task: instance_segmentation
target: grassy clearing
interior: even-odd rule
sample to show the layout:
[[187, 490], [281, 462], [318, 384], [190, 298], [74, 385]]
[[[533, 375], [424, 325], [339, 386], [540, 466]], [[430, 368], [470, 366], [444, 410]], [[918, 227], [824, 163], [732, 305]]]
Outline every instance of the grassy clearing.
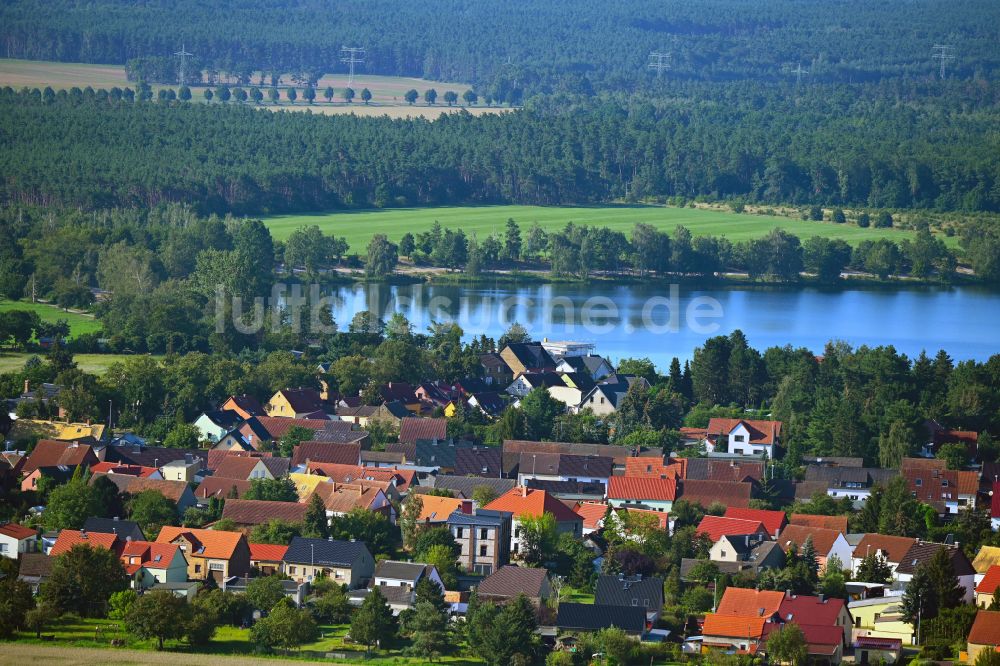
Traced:
[[[104, 374], [111, 365], [130, 357], [123, 354], [75, 354], [74, 359], [80, 369], [86, 372], [99, 375]], [[43, 356], [43, 353], [36, 354], [29, 352], [0, 353], [0, 373], [21, 371], [26, 360], [33, 355]], [[163, 357], [153, 356], [158, 359]]]
[[54, 305], [42, 303], [32, 303], [28, 301], [20, 301], [0, 300], [0, 312], [11, 310], [26, 310], [36, 312], [43, 321], [51, 323], [63, 318], [70, 324], [70, 336], [74, 337], [81, 334], [90, 333], [101, 330], [101, 325], [93, 315], [69, 311], [65, 311]]
[[[786, 217], [740, 214], [725, 211], [657, 206], [550, 207], [535, 206], [484, 206], [480, 207], [441, 207], [374, 210], [273, 216], [264, 220], [276, 239], [286, 239], [297, 227], [316, 224], [327, 234], [346, 237], [353, 252], [363, 253], [372, 234], [383, 233], [396, 242], [407, 232], [415, 233], [428, 229], [438, 220], [445, 228], [461, 228], [468, 234], [474, 232], [481, 238], [492, 233], [502, 234], [507, 218], [514, 218], [521, 226], [523, 232], [536, 221], [547, 231], [563, 228], [568, 222], [609, 228], [629, 232], [635, 223], [643, 222], [671, 232], [678, 224], [687, 227], [694, 235], [724, 236], [735, 242], [761, 237], [777, 226], [804, 239], [816, 235], [843, 240], [854, 245], [866, 239], [889, 238], [895, 240], [913, 237], [913, 232], [891, 229], [863, 229], [850, 224], [812, 222]], [[945, 238], [948, 244], [953, 245], [954, 238]]]

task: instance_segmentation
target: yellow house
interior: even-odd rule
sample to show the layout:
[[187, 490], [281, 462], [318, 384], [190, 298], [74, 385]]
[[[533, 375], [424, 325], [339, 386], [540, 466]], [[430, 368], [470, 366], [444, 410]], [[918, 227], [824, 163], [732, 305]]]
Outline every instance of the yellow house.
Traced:
[[303, 502], [307, 501], [317, 486], [323, 483], [329, 482], [329, 478], [325, 476], [320, 475], [297, 473], [290, 473], [289, 478], [295, 486], [299, 497], [299, 501]]
[[914, 644], [914, 627], [909, 623], [903, 621], [901, 617], [902, 596], [892, 596], [852, 601], [847, 605], [854, 622], [852, 637], [855, 640], [861, 637], [888, 638], [900, 639], [905, 646]]
[[286, 389], [278, 390], [264, 407], [268, 416], [275, 417], [298, 418], [310, 418], [318, 412], [324, 412], [326, 407], [319, 393], [313, 389], [308, 388]]
[[972, 564], [975, 571], [975, 580], [976, 584], [980, 583], [992, 566], [996, 565], [1000, 565], [1000, 547], [990, 546], [982, 546], [979, 550]]
[[443, 409], [444, 417], [451, 418], [455, 416], [458, 410], [458, 408], [454, 401], [450, 401]]

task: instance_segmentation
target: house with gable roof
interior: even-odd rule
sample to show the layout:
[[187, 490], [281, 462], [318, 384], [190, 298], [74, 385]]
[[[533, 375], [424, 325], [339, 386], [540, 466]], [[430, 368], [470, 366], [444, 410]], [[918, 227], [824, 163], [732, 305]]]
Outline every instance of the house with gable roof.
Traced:
[[677, 496], [677, 481], [672, 478], [663, 479], [659, 478], [627, 477], [612, 476], [608, 479], [607, 492], [608, 503], [615, 508], [646, 508], [656, 511], [669, 512]]
[[778, 542], [784, 552], [788, 552], [794, 545], [799, 553], [803, 545], [810, 538], [817, 555], [817, 560], [821, 571], [825, 570], [827, 563], [831, 558], [836, 557], [844, 568], [851, 566], [854, 549], [847, 540], [844, 534], [836, 530], [809, 527], [797, 525], [787, 525], [779, 535]]
[[769, 459], [774, 459], [777, 447], [780, 446], [781, 421], [774, 421], [713, 418], [709, 421], [705, 446], [708, 452], [724, 451], [733, 455], [756, 456], [763, 454]]
[[755, 509], [736, 507], [727, 507], [724, 517], [746, 520], [753, 520], [760, 521], [772, 538], [777, 538], [781, 531], [788, 523], [785, 512], [759, 509]]
[[17, 560], [23, 553], [32, 553], [38, 550], [40, 540], [38, 530], [14, 523], [0, 523], [0, 556]]
[[299, 418], [325, 418], [325, 411], [329, 406], [320, 396], [319, 392], [313, 389], [300, 387], [295, 389], [284, 388], [278, 391], [272, 396], [264, 407], [266, 414], [272, 417]]
[[521, 453], [518, 469], [518, 483], [524, 486], [529, 479], [549, 481], [569, 481], [585, 483], [598, 483], [606, 486], [613, 472], [614, 462], [612, 458], [599, 456], [585, 456], [569, 454], [551, 454]]
[[857, 572], [865, 557], [873, 554], [884, 560], [894, 575], [899, 565], [905, 558], [911, 547], [918, 541], [914, 538], [885, 535], [874, 533], [868, 533], [863, 536], [861, 540], [854, 548], [851, 564], [853, 572]]
[[967, 639], [968, 651], [968, 663], [975, 663], [980, 653], [985, 650], [992, 651], [1000, 651], [1000, 611], [979, 610], [971, 628]]
[[582, 537], [582, 519], [565, 504], [545, 491], [516, 486], [483, 508], [493, 511], [509, 512], [512, 516], [511, 555], [517, 557], [521, 543], [521, 520], [526, 517], [538, 517], [545, 513], [550, 513], [555, 517], [557, 533], [569, 533], [577, 537]]
[[233, 576], [248, 576], [250, 572], [250, 550], [246, 537], [240, 532], [168, 526], [163, 526], [155, 542], [174, 544], [178, 545], [188, 562], [188, 578], [195, 580], [206, 580], [210, 578], [218, 582]]
[[905, 585], [911, 581], [917, 569], [922, 565], [930, 561], [939, 550], [945, 549], [948, 555], [955, 573], [957, 584], [965, 589], [964, 599], [966, 603], [972, 603], [974, 599], [976, 583], [975, 584], [976, 571], [960, 547], [955, 545], [918, 541], [912, 545], [895, 571], [896, 579], [901, 583]]
[[300, 537], [293, 537], [284, 556], [283, 565], [284, 574], [299, 582], [311, 582], [317, 577], [322, 576], [353, 589], [364, 586], [373, 576], [375, 569], [375, 561], [365, 544], [361, 542]]

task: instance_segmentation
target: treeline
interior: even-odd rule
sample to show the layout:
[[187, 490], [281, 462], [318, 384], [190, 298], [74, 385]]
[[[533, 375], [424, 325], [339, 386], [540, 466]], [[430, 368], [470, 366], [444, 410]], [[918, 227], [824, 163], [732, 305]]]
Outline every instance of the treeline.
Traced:
[[252, 214], [351, 207], [506, 202], [550, 205], [675, 197], [705, 197], [738, 201], [885, 208], [925, 208], [946, 211], [1000, 211], [1000, 162], [993, 132], [999, 120], [1000, 86], [954, 86], [944, 95], [920, 102], [920, 86], [888, 87], [909, 102], [888, 105], [874, 91], [837, 86], [807, 97], [784, 96], [785, 90], [736, 85], [719, 89], [711, 102], [683, 100], [655, 105], [638, 100], [585, 102], [567, 110], [553, 104], [528, 112], [478, 116], [455, 114], [435, 121], [261, 113], [240, 104], [130, 103], [124, 91], [0, 91], [0, 200], [101, 208], [117, 206], [151, 206], [170, 201], [193, 202], [201, 211]]
[[[255, 71], [263, 71], [267, 79], [289, 73], [304, 81], [317, 79], [322, 72], [342, 71], [340, 45], [366, 46], [364, 72], [476, 83], [502, 100], [512, 88], [534, 93], [663, 86], [676, 80], [793, 79], [799, 62], [810, 71], [806, 80], [852, 82], [892, 77], [933, 77], [938, 63], [930, 57], [934, 43], [955, 44], [958, 58], [950, 65], [950, 76], [994, 78], [1000, 62], [993, 26], [1000, 24], [1000, 8], [989, 0], [954, 3], [867, 2], [863, 0], [803, 5], [793, 0], [768, 0], [750, 5], [738, 0], [710, 0], [699, 2], [643, 0], [627, 3], [516, 0], [502, 7], [452, 0], [404, 4], [387, 0], [349, 0], [332, 6], [319, 0], [299, 0], [293, 3], [262, 0], [216, 2], [116, 0], [95, 5], [62, 0], [43, 3], [15, 0], [0, 5], [0, 33], [6, 57], [122, 64], [137, 58], [168, 58], [183, 46], [193, 54], [187, 69], [248, 84]], [[659, 78], [648, 67], [650, 51], [671, 52], [670, 70]]]
[[[844, 270], [872, 273], [882, 279], [902, 274], [923, 278], [935, 276], [948, 281], [953, 275], [958, 262], [954, 253], [925, 227], [918, 231], [915, 240], [905, 239], [898, 244], [889, 239], [865, 240], [853, 248], [843, 240], [812, 236], [805, 241], [776, 227], [764, 238], [734, 243], [723, 237], [693, 236], [687, 228], [678, 225], [671, 236], [647, 224], [636, 224], [629, 234], [602, 227], [577, 226], [571, 223], [559, 232], [545, 232], [536, 222], [522, 238], [521, 227], [509, 218], [503, 236], [491, 235], [482, 241], [466, 235], [462, 229], [443, 229], [437, 223], [427, 232], [403, 235], [397, 251], [412, 258], [415, 263], [458, 269], [474, 276], [485, 270], [518, 265], [518, 261], [547, 263], [554, 275], [587, 279], [593, 275], [681, 275], [712, 276], [727, 272], [745, 272], [753, 279], [799, 280], [801, 272], [808, 272], [824, 283], [839, 280]], [[298, 229], [289, 240], [304, 245], [306, 237], [319, 233], [318, 227]], [[381, 242], [376, 244], [381, 253]]]

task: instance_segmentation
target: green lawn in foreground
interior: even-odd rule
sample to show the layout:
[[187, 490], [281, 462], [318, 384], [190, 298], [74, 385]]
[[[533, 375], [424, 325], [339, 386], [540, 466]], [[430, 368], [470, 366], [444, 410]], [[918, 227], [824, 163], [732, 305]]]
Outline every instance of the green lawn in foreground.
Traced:
[[[444, 228], [461, 228], [468, 234], [474, 232], [481, 238], [493, 233], [502, 234], [507, 218], [513, 218], [521, 226], [522, 234], [536, 221], [546, 230], [560, 229], [569, 222], [609, 228], [627, 232], [638, 222], [647, 223], [669, 232], [679, 225], [687, 227], [694, 235], [724, 236], [735, 242], [763, 236], [776, 226], [804, 238], [816, 235], [844, 240], [854, 245], [865, 239], [889, 238], [899, 240], [913, 236], [913, 232], [890, 229], [863, 229], [854, 225], [804, 221], [785, 217], [763, 216], [697, 209], [653, 206], [558, 207], [526, 206], [484, 206], [480, 207], [441, 207], [390, 209], [272, 216], [264, 220], [275, 239], [284, 239], [300, 226], [317, 225], [327, 234], [346, 237], [352, 252], [363, 253], [372, 234], [382, 233], [395, 243], [407, 232], [415, 233], [428, 229], [438, 220]], [[953, 238], [944, 238], [953, 247], [958, 241]]]
[[[74, 354], [74, 360], [83, 371], [93, 374], [104, 374], [113, 363], [126, 359], [130, 355], [118, 354]], [[1, 352], [0, 357], [0, 373], [21, 371], [26, 360], [33, 355], [44, 357], [44, 352]], [[153, 357], [158, 359], [162, 357]]]
[[56, 306], [43, 303], [31, 303], [30, 300], [15, 301], [0, 299], [0, 312], [11, 310], [29, 310], [37, 313], [43, 322], [54, 322], [60, 319], [66, 319], [70, 326], [70, 336], [74, 337], [81, 334], [95, 332], [101, 330], [101, 324], [91, 315], [64, 311]]

